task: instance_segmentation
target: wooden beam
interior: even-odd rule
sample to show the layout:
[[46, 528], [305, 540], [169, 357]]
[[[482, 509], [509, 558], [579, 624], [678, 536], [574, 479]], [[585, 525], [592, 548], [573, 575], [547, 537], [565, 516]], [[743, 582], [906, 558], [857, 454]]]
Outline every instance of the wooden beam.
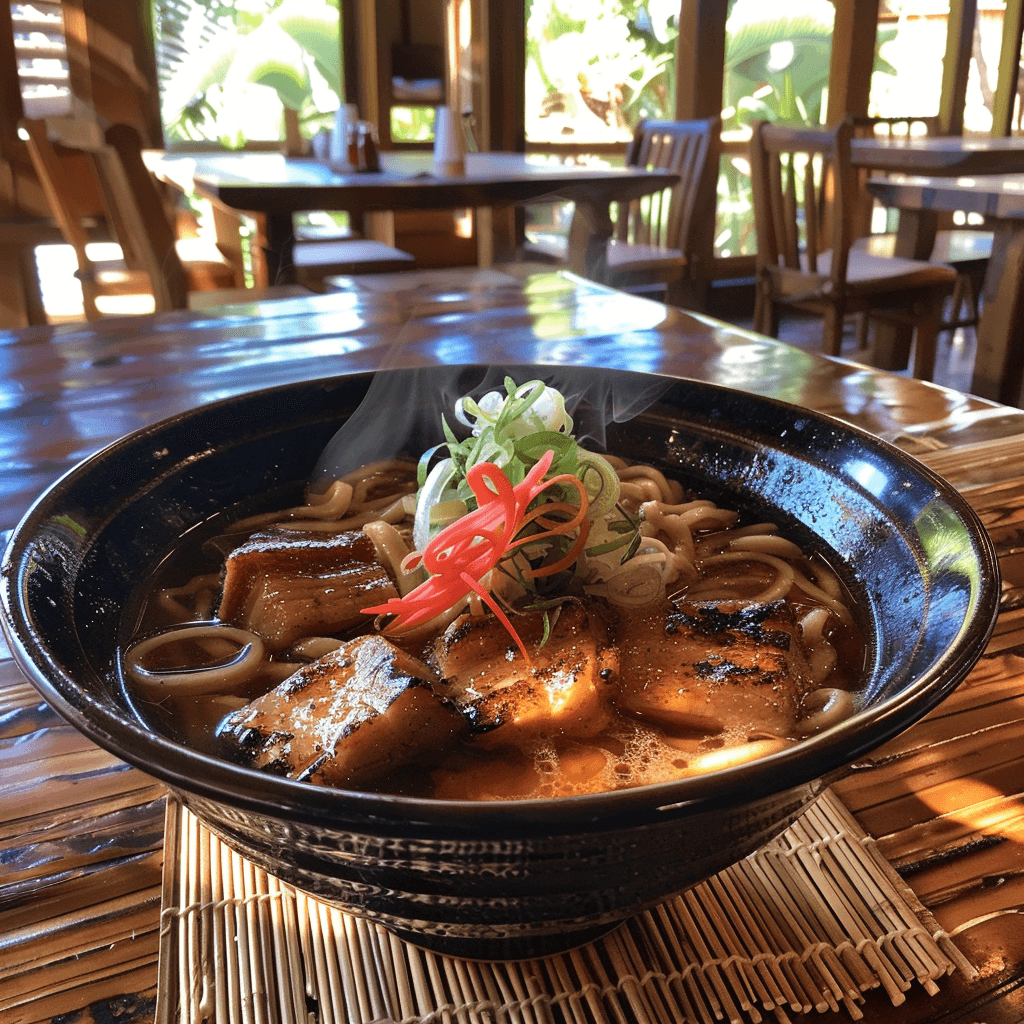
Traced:
[[830, 65], [828, 105], [826, 117], [827, 124], [839, 124], [847, 115], [862, 116], [867, 115], [870, 93], [871, 77], [876, 47], [879, 0], [836, 0]]
[[89, 48], [89, 28], [87, 15], [84, 5], [84, 0], [64, 0], [62, 7], [65, 41], [69, 74], [69, 82], [72, 98], [91, 108], [93, 95]]
[[[0, 3], [0, 162], [8, 162], [17, 154], [22, 154], [23, 148], [18, 140], [17, 127], [23, 113], [10, 3]], [[0, 184], [0, 197], [12, 200], [14, 196], [6, 196]], [[0, 174], [0, 179], [6, 176]]]
[[994, 103], [992, 134], [996, 136], [1010, 136], [1017, 92], [1022, 34], [1024, 30], [1024, 0], [1006, 0], [1003, 22], [1002, 42], [999, 61], [999, 70]]
[[[728, 0], [681, 0], [676, 51], [676, 88], [674, 116], [681, 120], [720, 117], [723, 102], [725, 53], [725, 29], [728, 11]], [[692, 231], [698, 278], [688, 282], [686, 301], [693, 309], [707, 308], [714, 265], [714, 247], [719, 160], [698, 183], [699, 194], [694, 207]]]
[[946, 48], [944, 58], [939, 113], [939, 125], [941, 133], [959, 135], [963, 133], [963, 120], [977, 11], [977, 0], [950, 0]]
[[481, 38], [487, 54], [487, 108], [481, 124], [480, 144], [482, 149], [522, 152], [525, 148], [526, 5], [524, 0], [485, 0], [486, 16]]
[[340, 36], [339, 43], [341, 50], [343, 83], [340, 97], [341, 103], [353, 103], [360, 107], [360, 66], [361, 60], [359, 42], [358, 14], [356, 0], [340, 0], [339, 10], [340, 24]]
[[704, 118], [721, 115], [724, 84], [725, 45], [725, 28], [728, 11], [728, 0], [682, 0], [675, 57], [676, 77], [675, 116], [680, 119]]

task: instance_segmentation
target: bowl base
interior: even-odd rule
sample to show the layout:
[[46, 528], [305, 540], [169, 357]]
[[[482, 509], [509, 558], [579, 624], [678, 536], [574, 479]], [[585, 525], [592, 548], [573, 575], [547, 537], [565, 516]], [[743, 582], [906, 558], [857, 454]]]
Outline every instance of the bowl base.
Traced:
[[426, 935], [384, 925], [389, 932], [405, 942], [431, 952], [455, 959], [483, 961], [523, 961], [561, 954], [593, 942], [619, 927], [623, 922], [619, 920], [578, 930], [551, 934], [498, 937], [477, 937], [457, 935]]

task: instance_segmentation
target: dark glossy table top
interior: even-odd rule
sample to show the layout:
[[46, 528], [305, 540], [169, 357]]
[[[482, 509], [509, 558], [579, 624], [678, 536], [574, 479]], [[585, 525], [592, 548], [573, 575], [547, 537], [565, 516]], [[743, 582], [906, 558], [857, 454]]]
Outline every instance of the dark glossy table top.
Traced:
[[855, 165], [880, 171], [914, 173], [946, 177], [983, 174], [1010, 174], [1024, 172], [1024, 138], [1017, 136], [1004, 137], [984, 136], [896, 136], [892, 137], [880, 136], [875, 138], [854, 139], [852, 143], [852, 158]]
[[471, 153], [466, 156], [464, 175], [438, 175], [429, 152], [382, 152], [380, 172], [362, 173], [336, 171], [327, 162], [272, 153], [248, 152], [147, 154], [147, 163], [160, 177], [194, 189], [232, 208], [282, 212], [309, 209], [346, 209], [356, 211], [375, 209], [440, 208], [522, 202], [545, 196], [595, 202], [633, 198], [675, 183], [679, 176], [671, 172], [619, 167], [568, 166], [539, 157], [513, 153]]
[[[872, 1021], [981, 1020], [995, 1024], [1024, 1018], [1018, 989], [1024, 977], [1024, 859], [1024, 798], [1020, 794], [1024, 709], [1018, 696], [1024, 640], [1018, 621], [1024, 577], [1017, 554], [1024, 515], [1024, 412], [848, 362], [825, 359], [700, 316], [693, 316], [562, 274], [471, 272], [451, 287], [429, 284], [386, 293], [357, 283], [351, 291], [244, 307], [0, 334], [0, 529], [11, 529], [38, 492], [79, 460], [122, 434], [198, 404], [269, 385], [399, 363], [498, 361], [598, 365], [693, 377], [783, 399], [834, 414], [919, 454], [960, 486], [980, 511], [999, 548], [1006, 578], [1004, 613], [989, 651], [969, 680], [934, 714], [880, 751], [838, 786], [839, 795], [982, 974], [976, 983], [950, 976], [933, 999], [920, 992], [895, 1009], [872, 995], [867, 1005]], [[0, 1020], [16, 1022], [152, 1021], [160, 927], [162, 787], [96, 748], [58, 720], [34, 694], [0, 643]], [[975, 1016], [942, 1016], [976, 1003]]]

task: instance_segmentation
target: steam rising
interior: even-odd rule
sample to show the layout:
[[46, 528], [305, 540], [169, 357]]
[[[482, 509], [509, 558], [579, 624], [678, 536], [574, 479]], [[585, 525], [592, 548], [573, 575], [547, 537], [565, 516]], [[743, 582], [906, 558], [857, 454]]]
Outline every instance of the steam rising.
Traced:
[[406, 370], [388, 370], [375, 374], [363, 401], [326, 446], [309, 480], [314, 494], [348, 472], [375, 461], [404, 454], [416, 459], [427, 448], [442, 441], [441, 419], [443, 415], [456, 432], [460, 429], [452, 414], [456, 401], [465, 394], [478, 398], [492, 389], [504, 392], [505, 377], [511, 377], [518, 386], [538, 378], [561, 392], [575, 424], [573, 433], [580, 445], [604, 452], [608, 424], [628, 421], [655, 403], [673, 384], [669, 378], [588, 368], [523, 366], [497, 367], [461, 366]]

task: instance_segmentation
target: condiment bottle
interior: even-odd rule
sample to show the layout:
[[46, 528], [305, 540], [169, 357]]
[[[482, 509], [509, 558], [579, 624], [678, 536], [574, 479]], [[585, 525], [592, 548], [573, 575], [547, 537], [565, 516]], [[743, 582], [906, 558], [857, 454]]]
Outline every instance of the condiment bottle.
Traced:
[[360, 171], [374, 172], [380, 169], [379, 155], [374, 124], [367, 121], [360, 121], [357, 126], [358, 138], [357, 148], [358, 152], [358, 167]]

